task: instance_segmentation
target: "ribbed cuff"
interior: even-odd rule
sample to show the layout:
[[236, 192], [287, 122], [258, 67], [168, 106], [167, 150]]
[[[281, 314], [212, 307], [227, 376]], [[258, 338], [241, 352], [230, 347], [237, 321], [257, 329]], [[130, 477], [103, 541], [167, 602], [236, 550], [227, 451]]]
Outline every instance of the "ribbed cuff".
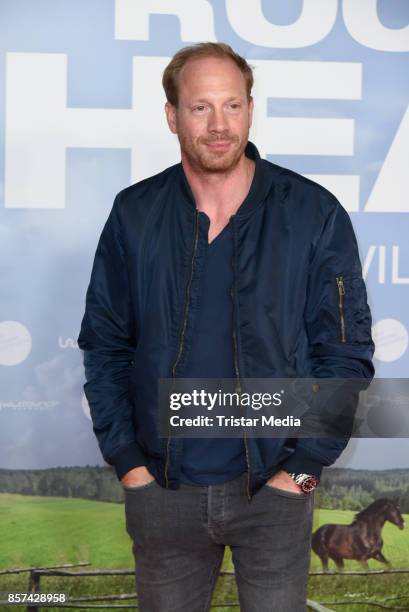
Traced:
[[137, 442], [133, 442], [124, 448], [110, 460], [110, 464], [114, 466], [118, 480], [120, 481], [127, 472], [136, 467], [148, 465], [146, 456]]
[[318, 461], [312, 458], [301, 450], [295, 450], [293, 454], [280, 465], [281, 468], [290, 473], [294, 473], [298, 474], [303, 473], [315, 476], [319, 479], [321, 475], [324, 465]]

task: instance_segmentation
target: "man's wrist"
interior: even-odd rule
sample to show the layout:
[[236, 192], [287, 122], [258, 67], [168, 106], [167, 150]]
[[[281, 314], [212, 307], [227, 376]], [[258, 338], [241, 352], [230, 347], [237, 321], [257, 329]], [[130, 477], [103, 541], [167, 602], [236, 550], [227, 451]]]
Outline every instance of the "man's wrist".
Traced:
[[121, 479], [121, 483], [126, 486], [137, 486], [146, 484], [152, 481], [154, 478], [147, 468], [144, 466], [138, 466], [128, 471]]
[[310, 474], [289, 472], [283, 468], [294, 481], [300, 488], [304, 493], [309, 493], [316, 489], [319, 485], [319, 479], [315, 476]]

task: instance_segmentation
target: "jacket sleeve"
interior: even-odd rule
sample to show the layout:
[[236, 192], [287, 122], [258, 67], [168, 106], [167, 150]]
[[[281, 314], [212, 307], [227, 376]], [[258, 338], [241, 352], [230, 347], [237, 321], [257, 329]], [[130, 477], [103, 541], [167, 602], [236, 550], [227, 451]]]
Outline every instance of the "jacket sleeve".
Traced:
[[[320, 410], [335, 411], [333, 419], [342, 418], [342, 402], [351, 416], [358, 403], [359, 391], [368, 387], [375, 373], [372, 359], [375, 347], [371, 334], [372, 321], [361, 266], [356, 238], [349, 215], [334, 196], [335, 206], [327, 218], [310, 260], [307, 296], [304, 314], [305, 327], [308, 339], [312, 375], [314, 379], [312, 398], [310, 406], [312, 414], [319, 414]], [[346, 447], [350, 438], [350, 433], [345, 427], [345, 435], [331, 437], [297, 438], [295, 445], [295, 450], [280, 466], [288, 472], [311, 474], [320, 477], [323, 467], [333, 464]], [[331, 381], [316, 383], [319, 378], [334, 379], [348, 378], [343, 388], [336, 399], [328, 392]]]
[[120, 193], [116, 198], [99, 240], [94, 258], [91, 276], [86, 296], [86, 306], [77, 345], [83, 350], [83, 359], [86, 380], [84, 391], [89, 404], [93, 427], [103, 457], [107, 463], [114, 466], [119, 481], [126, 472], [135, 467], [147, 464], [145, 455], [135, 438], [135, 432], [132, 415], [134, 410], [129, 393], [129, 379], [136, 342], [136, 325], [133, 315], [128, 278], [126, 254], [121, 234], [120, 209]]

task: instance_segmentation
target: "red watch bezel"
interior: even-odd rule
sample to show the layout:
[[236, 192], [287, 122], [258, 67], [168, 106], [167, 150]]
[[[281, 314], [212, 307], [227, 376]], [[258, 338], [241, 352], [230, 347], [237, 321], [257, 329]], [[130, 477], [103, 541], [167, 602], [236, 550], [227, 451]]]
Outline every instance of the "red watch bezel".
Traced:
[[316, 477], [312, 475], [305, 479], [304, 479], [300, 485], [301, 489], [304, 493], [309, 493], [315, 489], [318, 486], [319, 482], [318, 478], [316, 478]]

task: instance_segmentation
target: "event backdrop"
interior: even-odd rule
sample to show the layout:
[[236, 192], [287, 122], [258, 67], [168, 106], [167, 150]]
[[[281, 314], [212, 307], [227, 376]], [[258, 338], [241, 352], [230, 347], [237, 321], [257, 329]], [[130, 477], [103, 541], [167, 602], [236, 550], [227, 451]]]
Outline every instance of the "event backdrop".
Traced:
[[[124, 187], [179, 161], [177, 141], [168, 131], [164, 118], [161, 73], [172, 54], [184, 44], [207, 40], [228, 42], [255, 67], [255, 121], [251, 137], [264, 157], [319, 182], [333, 192], [348, 211], [356, 230], [373, 318], [376, 377], [401, 378], [408, 376], [409, 280], [409, 203], [407, 182], [409, 154], [409, 1], [403, 0], [0, 0], [0, 468], [39, 468], [103, 463], [93, 432], [83, 391], [84, 377], [81, 352], [76, 344], [96, 245], [116, 193]], [[353, 440], [336, 465], [377, 469], [409, 466], [409, 443], [403, 439]]]

